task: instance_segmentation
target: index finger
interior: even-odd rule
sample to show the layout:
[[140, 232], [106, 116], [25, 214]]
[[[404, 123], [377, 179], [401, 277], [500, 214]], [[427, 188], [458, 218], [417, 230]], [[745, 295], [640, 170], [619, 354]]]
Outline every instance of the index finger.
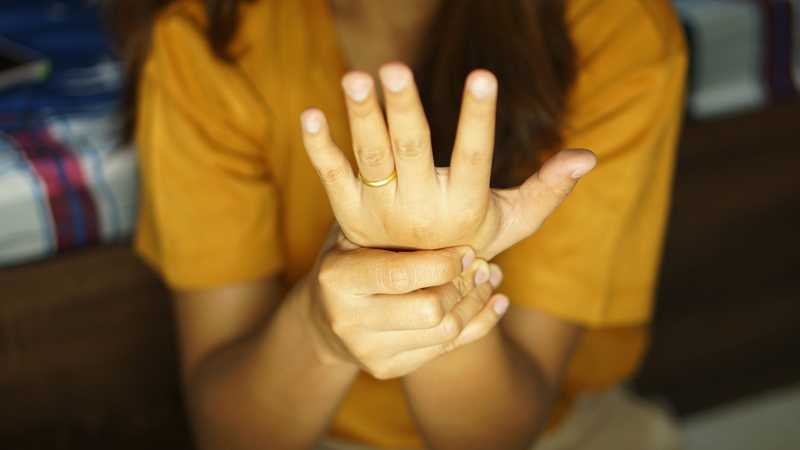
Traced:
[[314, 107], [305, 111], [301, 115], [302, 134], [304, 146], [311, 162], [317, 173], [328, 195], [332, 208], [340, 220], [348, 213], [356, 209], [356, 204], [360, 198], [359, 191], [360, 187], [349, 161], [333, 141], [328, 127], [328, 123], [323, 113]]
[[480, 69], [472, 72], [467, 78], [451, 161], [450, 176], [450, 187], [469, 201], [485, 198], [489, 190], [494, 143], [497, 90], [497, 80], [491, 72]]
[[451, 282], [463, 271], [464, 263], [474, 252], [468, 247], [454, 247], [440, 250], [406, 251], [396, 251], [365, 249], [360, 249], [344, 253], [335, 259], [338, 269], [334, 272], [336, 279], [330, 281], [340, 283], [342, 287], [357, 295], [388, 294], [402, 294]]

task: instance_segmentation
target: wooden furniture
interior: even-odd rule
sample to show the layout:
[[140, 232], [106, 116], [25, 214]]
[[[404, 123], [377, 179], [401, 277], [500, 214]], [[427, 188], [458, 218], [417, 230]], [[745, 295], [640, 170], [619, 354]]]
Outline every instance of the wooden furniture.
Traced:
[[178, 449], [190, 447], [179, 396], [171, 313], [166, 290], [153, 274], [134, 256], [126, 243], [83, 249], [42, 262], [0, 271], [0, 447], [17, 450], [38, 449]]
[[[745, 116], [687, 126], [679, 158], [673, 212], [668, 232], [652, 349], [635, 384], [642, 392], [667, 398], [684, 414], [776, 386], [800, 380], [800, 332], [800, 269], [797, 234], [800, 229], [800, 151], [796, 129], [800, 124], [800, 105], [792, 104]], [[0, 447], [18, 450], [39, 449], [189, 449], [190, 443], [179, 394], [171, 312], [165, 288], [131, 252], [126, 243], [83, 249], [42, 262], [0, 271]]]

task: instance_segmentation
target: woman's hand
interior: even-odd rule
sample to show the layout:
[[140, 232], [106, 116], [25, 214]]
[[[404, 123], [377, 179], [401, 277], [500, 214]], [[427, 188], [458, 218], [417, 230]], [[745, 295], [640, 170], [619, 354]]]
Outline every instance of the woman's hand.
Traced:
[[326, 189], [337, 220], [349, 240], [362, 247], [432, 249], [466, 245], [475, 249], [480, 257], [489, 259], [533, 233], [566, 197], [580, 178], [594, 167], [597, 158], [587, 150], [564, 150], [548, 161], [520, 187], [506, 190], [490, 190], [497, 88], [496, 78], [489, 71], [477, 70], [468, 76], [450, 168], [434, 168], [429, 129], [411, 72], [405, 65], [393, 63], [382, 67], [380, 73], [385, 97], [388, 131], [376, 94], [372, 78], [365, 73], [353, 72], [343, 78], [355, 154], [363, 183], [353, 172], [348, 160], [332, 141], [324, 116], [319, 110], [311, 109], [302, 114], [305, 147]]
[[492, 297], [493, 290], [500, 282], [502, 276], [497, 266], [474, 259], [472, 250], [464, 247], [430, 251], [398, 252], [359, 248], [340, 235], [337, 243], [321, 257], [316, 275], [310, 280], [309, 289], [311, 295], [310, 320], [318, 351], [324, 363], [355, 364], [377, 378], [384, 379], [404, 376], [434, 358], [483, 337], [496, 325], [508, 306], [508, 299], [500, 295]]

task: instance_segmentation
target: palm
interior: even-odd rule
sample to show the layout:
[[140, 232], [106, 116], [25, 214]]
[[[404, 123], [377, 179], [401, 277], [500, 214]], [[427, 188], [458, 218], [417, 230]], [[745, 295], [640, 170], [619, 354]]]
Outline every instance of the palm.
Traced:
[[355, 153], [362, 179], [372, 181], [389, 179], [396, 171], [396, 178], [377, 187], [362, 182], [354, 175], [346, 158], [332, 142], [322, 113], [311, 109], [303, 115], [305, 146], [327, 191], [332, 208], [344, 234], [353, 242], [364, 247], [429, 249], [469, 244], [483, 258], [491, 258], [537, 230], [541, 224], [566, 197], [579, 177], [595, 165], [595, 156], [584, 149], [560, 152], [518, 188], [492, 191], [489, 186], [494, 137], [494, 121], [497, 89], [494, 77], [486, 71], [475, 71], [468, 79], [450, 168], [434, 168], [428, 125], [409, 70], [397, 64], [390, 64], [381, 70], [386, 102], [387, 127], [369, 75], [351, 72], [344, 81]]

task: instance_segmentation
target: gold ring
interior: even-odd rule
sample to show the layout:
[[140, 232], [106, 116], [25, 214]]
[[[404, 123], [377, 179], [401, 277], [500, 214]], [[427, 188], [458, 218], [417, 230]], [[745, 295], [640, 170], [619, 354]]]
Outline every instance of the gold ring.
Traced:
[[396, 179], [397, 175], [396, 170], [393, 170], [391, 174], [387, 177], [381, 180], [375, 181], [369, 181], [364, 178], [360, 172], [359, 172], [358, 176], [362, 183], [367, 186], [376, 188], [384, 186]]

